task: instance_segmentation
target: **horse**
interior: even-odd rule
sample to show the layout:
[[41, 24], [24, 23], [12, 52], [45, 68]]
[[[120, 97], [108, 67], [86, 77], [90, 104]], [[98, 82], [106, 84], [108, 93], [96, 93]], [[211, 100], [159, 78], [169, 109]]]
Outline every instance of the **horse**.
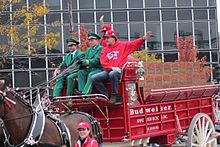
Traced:
[[[19, 97], [11, 91], [9, 90], [5, 92], [4, 91], [5, 86], [0, 81], [0, 117], [3, 121], [8, 134], [10, 135], [10, 140], [12, 144], [16, 146], [20, 146], [24, 141], [25, 140], [30, 128], [32, 119], [33, 119], [33, 112], [31, 108], [28, 104], [24, 102], [22, 98]], [[70, 112], [62, 115], [58, 118], [68, 127], [70, 133], [71, 139], [71, 143], [72, 143], [71, 147], [74, 147], [74, 145], [78, 138], [77, 125], [81, 122], [88, 122], [92, 126], [96, 123], [98, 124], [98, 129], [92, 129], [92, 135], [96, 134], [95, 136], [99, 138], [98, 139], [102, 140], [100, 134], [101, 127], [100, 126], [97, 122], [91, 122], [91, 117], [88, 117], [88, 115], [83, 113], [78, 113]], [[39, 147], [59, 147], [63, 146], [63, 143], [61, 138], [59, 129], [58, 129], [56, 124], [47, 117], [45, 119], [45, 125], [44, 130], [40, 139], [34, 146]], [[7, 101], [14, 101], [14, 104], [8, 104], [11, 103]], [[98, 132], [98, 136], [96, 133]]]

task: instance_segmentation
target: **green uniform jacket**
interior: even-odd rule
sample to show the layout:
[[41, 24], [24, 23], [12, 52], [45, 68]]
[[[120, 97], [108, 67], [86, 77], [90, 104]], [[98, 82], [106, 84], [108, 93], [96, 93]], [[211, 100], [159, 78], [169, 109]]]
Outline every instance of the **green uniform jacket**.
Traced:
[[[85, 58], [85, 54], [82, 52], [77, 50], [73, 58], [71, 53], [69, 53], [67, 54], [64, 59], [59, 66], [58, 69], [64, 69], [73, 64], [79, 59], [83, 59]], [[61, 77], [57, 79], [56, 82], [53, 93], [54, 98], [55, 97], [60, 96], [60, 93], [62, 89], [64, 86], [64, 81], [63, 77]], [[73, 73], [72, 73], [68, 76], [67, 75], [67, 89], [67, 93], [72, 93], [72, 89], [74, 88], [73, 81], [72, 79], [73, 79], [77, 76], [77, 72]], [[75, 65], [78, 66], [80, 65]], [[68, 78], [69, 77], [70, 77], [72, 78]], [[74, 66], [73, 68], [75, 68]]]

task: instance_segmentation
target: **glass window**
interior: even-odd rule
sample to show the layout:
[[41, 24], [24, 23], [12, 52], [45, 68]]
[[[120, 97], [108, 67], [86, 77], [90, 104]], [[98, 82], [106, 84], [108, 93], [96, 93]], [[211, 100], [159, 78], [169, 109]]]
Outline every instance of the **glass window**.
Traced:
[[[0, 69], [11, 69], [12, 67], [11, 68], [12, 64], [10, 63], [12, 63], [11, 59], [5, 59], [4, 63], [3, 60], [1, 57], [0, 62], [2, 62], [3, 62], [3, 65], [2, 63], [0, 65]], [[2, 56], [2, 52], [0, 55]], [[2, 72], [1, 70], [0, 75], [1, 75], [1, 71]], [[0, 77], [1, 77], [1, 76], [0, 76]]]
[[56, 21], [59, 21], [59, 23], [61, 18], [59, 17], [61, 17], [60, 13], [50, 13], [46, 15], [48, 17], [46, 18], [47, 24], [51, 24]]
[[210, 19], [216, 19], [216, 11], [212, 9], [208, 11], [210, 12], [209, 13]]
[[176, 33], [176, 24], [174, 23], [163, 23], [162, 28], [163, 26], [163, 42], [164, 50], [175, 49], [176, 49], [176, 43], [175, 39]]
[[186, 9], [188, 10], [178, 10], [178, 20], [192, 20], [192, 14], [190, 9]]
[[207, 6], [207, 0], [193, 0], [193, 6]]
[[85, 12], [81, 13], [80, 14], [80, 23], [93, 23], [94, 21], [94, 13], [93, 12], [87, 13], [83, 13]]
[[178, 53], [164, 53], [164, 62], [174, 62], [178, 60]]
[[102, 8], [100, 9], [105, 8], [110, 8], [110, 0], [96, 0], [96, 8]]
[[12, 86], [12, 73], [11, 72], [7, 72], [1, 71], [0, 73], [0, 77], [1, 81], [3, 78], [5, 80], [5, 84], [10, 87]]
[[94, 0], [79, 0], [79, 8], [82, 9], [93, 9], [94, 7]]
[[161, 50], [161, 34], [160, 23], [147, 23], [146, 26], [146, 30], [148, 31], [152, 31], [152, 32], [154, 36], [155, 37], [153, 37], [147, 42], [147, 46], [149, 50]]
[[96, 15], [97, 19], [96, 17], [96, 20], [98, 23], [100, 18], [103, 14], [104, 16], [104, 20], [103, 18], [104, 22], [111, 22], [111, 16], [110, 12], [97, 12]]
[[216, 0], [209, 0], [209, 6], [216, 6]]
[[[60, 35], [61, 36], [61, 28], [58, 26], [59, 27], [55, 26], [49, 26], [48, 25], [47, 30], [48, 35], [50, 32], [55, 33], [53, 34], [59, 33]], [[62, 50], [61, 43], [62, 45], [61, 41], [62, 43], [61, 37], [57, 40], [58, 41], [58, 45], [51, 47], [59, 50]]]
[[177, 0], [177, 6], [180, 6], [178, 7], [183, 6], [184, 7], [189, 6], [190, 8], [191, 4], [191, 0]]
[[26, 0], [21, 0], [21, 2], [17, 3], [13, 3], [12, 5], [12, 9], [13, 11], [21, 9], [23, 6], [26, 6], [27, 2]]
[[8, 24], [6, 25], [10, 24], [10, 20], [9, 22], [10, 18], [10, 15], [8, 14], [4, 14], [2, 13], [0, 17], [0, 25], [4, 25]]
[[160, 21], [160, 15], [159, 11], [146, 11], [146, 21]]
[[120, 22], [127, 21], [127, 13], [125, 12], [113, 12], [113, 21], [116, 22]]
[[143, 0], [129, 0], [129, 8], [143, 8]]
[[206, 61], [209, 62], [210, 62], [210, 52], [199, 51], [198, 54], [198, 59], [200, 59], [204, 57], [205, 55], [207, 57]]
[[[64, 9], [68, 9], [68, 1], [70, 0], [62, 0], [63, 8]], [[77, 0], [72, 0], [72, 7], [73, 9], [77, 9]]]
[[191, 22], [188, 22], [184, 23], [180, 23], [178, 24], [179, 30], [179, 36], [186, 37], [184, 36], [189, 36], [193, 34], [192, 31], [192, 23]]
[[22, 58], [18, 59], [15, 59], [14, 61], [15, 63], [14, 62], [15, 69], [28, 69], [29, 67], [29, 62], [28, 58]]
[[212, 62], [218, 62], [218, 53], [220, 52], [213, 52], [213, 50], [211, 54], [212, 56]]
[[[63, 13], [63, 21], [64, 25], [65, 23], [69, 23], [70, 22], [69, 13]], [[78, 23], [78, 18], [77, 13], [72, 13], [73, 17], [73, 21], [74, 23]]]
[[112, 0], [113, 6], [113, 8], [127, 8], [126, 0]]
[[41, 57], [38, 58], [34, 57], [36, 58], [31, 58], [31, 67], [34, 68], [45, 68], [46, 66], [45, 58], [39, 58]]
[[217, 23], [216, 22], [212, 22], [210, 23], [210, 27], [211, 41], [211, 47], [213, 48], [217, 48], [218, 40], [217, 27]]
[[129, 11], [130, 16], [129, 14], [130, 20], [131, 21], [144, 21], [144, 16], [143, 11]]
[[195, 22], [195, 38], [196, 44], [200, 50], [200, 48], [205, 48], [207, 48], [205, 49], [209, 48], [209, 40], [208, 35], [209, 37], [208, 32], [208, 23], [206, 22]]
[[146, 0], [145, 5], [146, 3], [146, 8], [157, 7], [159, 7], [159, 0]]
[[144, 26], [141, 22], [141, 24], [137, 23], [139, 24], [136, 23], [132, 23], [134, 24], [130, 24], [130, 40], [134, 40], [140, 38], [144, 35]]
[[15, 75], [15, 87], [29, 87], [29, 72], [27, 71], [23, 72], [15, 72], [14, 77]]
[[167, 11], [162, 11], [162, 19], [163, 21], [170, 20], [176, 20], [176, 14], [175, 10], [171, 10]]
[[32, 86], [36, 86], [40, 84], [41, 83], [45, 82], [46, 80], [46, 72], [44, 71], [34, 71], [34, 75], [33, 73], [31, 77], [32, 79]]
[[60, 9], [60, 0], [47, 0], [47, 4], [49, 9], [51, 10], [55, 10]]
[[207, 10], [194, 10], [194, 19], [197, 20], [206, 19], [207, 20], [208, 19]]
[[113, 27], [117, 34], [118, 38], [122, 41], [127, 41], [128, 39], [128, 31], [127, 24], [114, 24]]
[[175, 7], [175, 0], [161, 0], [161, 3], [162, 7]]

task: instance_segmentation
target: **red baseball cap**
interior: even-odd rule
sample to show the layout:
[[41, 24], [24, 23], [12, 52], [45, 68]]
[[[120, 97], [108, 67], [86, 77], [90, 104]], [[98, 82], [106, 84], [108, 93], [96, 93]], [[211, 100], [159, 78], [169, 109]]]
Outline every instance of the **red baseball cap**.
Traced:
[[106, 31], [104, 35], [104, 37], [113, 37], [117, 38], [116, 33], [115, 31], [111, 30], [107, 31]]
[[109, 31], [107, 30], [112, 30], [112, 27], [110, 25], [106, 24], [102, 26], [101, 31], [102, 32]]
[[90, 130], [90, 125], [86, 122], [82, 122], [78, 124], [77, 129], [86, 129]]

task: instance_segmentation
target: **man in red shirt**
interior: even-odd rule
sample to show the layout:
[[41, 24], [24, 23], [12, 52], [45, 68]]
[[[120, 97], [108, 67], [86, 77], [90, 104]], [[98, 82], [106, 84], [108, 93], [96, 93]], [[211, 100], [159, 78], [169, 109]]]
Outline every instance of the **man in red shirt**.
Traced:
[[110, 25], [106, 24], [104, 25], [103, 25], [101, 29], [101, 34], [102, 32], [103, 36], [100, 42], [100, 45], [104, 47], [107, 46], [105, 37], [105, 33], [110, 30], [112, 30], [112, 27]]
[[106, 88], [103, 83], [104, 80], [109, 79], [112, 85], [112, 92], [111, 96], [110, 103], [115, 104], [120, 104], [122, 100], [120, 96], [118, 94], [118, 83], [120, 79], [121, 75], [121, 71], [123, 66], [127, 61], [127, 59], [128, 55], [132, 53], [138, 49], [143, 45], [144, 41], [150, 39], [152, 35], [152, 32], [147, 32], [147, 34], [141, 38], [135, 40], [131, 42], [120, 42], [117, 37], [115, 32], [111, 30], [108, 30], [105, 35], [107, 45], [101, 52], [100, 57], [100, 61], [104, 70], [105, 71], [96, 74], [91, 77], [93, 84], [100, 93], [104, 95], [108, 96], [108, 92]]

